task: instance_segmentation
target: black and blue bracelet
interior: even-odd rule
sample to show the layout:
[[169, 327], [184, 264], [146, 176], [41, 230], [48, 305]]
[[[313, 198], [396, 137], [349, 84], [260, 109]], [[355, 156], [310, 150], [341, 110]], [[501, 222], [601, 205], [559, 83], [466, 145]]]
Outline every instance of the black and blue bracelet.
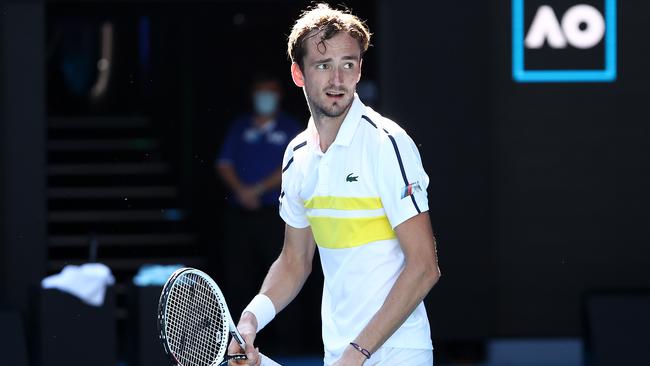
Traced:
[[357, 344], [353, 342], [349, 342], [351, 343], [349, 344], [361, 353], [368, 359], [370, 359], [371, 355], [371, 354], [368, 350], [363, 348]]

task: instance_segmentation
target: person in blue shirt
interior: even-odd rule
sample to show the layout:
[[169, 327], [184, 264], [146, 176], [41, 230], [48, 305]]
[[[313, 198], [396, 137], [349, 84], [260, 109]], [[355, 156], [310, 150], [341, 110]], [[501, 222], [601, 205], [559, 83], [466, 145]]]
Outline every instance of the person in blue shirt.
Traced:
[[[229, 304], [235, 313], [242, 310], [251, 296], [256, 293], [257, 288], [247, 288], [241, 285], [259, 283], [264, 277], [266, 270], [280, 251], [284, 234], [281, 221], [278, 214], [283, 155], [287, 145], [303, 128], [292, 118], [280, 110], [282, 91], [280, 80], [270, 75], [259, 75], [253, 79], [251, 91], [252, 111], [237, 118], [232, 122], [215, 163], [217, 175], [221, 178], [230, 192], [226, 198], [228, 202], [222, 214], [223, 231], [218, 250], [221, 264], [225, 267], [224, 282]], [[242, 272], [238, 258], [246, 258], [256, 263]]]
[[217, 172], [234, 195], [234, 204], [247, 211], [258, 211], [265, 207], [272, 207], [277, 210], [281, 179], [281, 167], [284, 151], [289, 141], [301, 131], [299, 124], [292, 118], [279, 110], [282, 92], [279, 80], [269, 76], [259, 76], [254, 81], [252, 90], [253, 112], [244, 115], [234, 120], [226, 137], [217, 161]]

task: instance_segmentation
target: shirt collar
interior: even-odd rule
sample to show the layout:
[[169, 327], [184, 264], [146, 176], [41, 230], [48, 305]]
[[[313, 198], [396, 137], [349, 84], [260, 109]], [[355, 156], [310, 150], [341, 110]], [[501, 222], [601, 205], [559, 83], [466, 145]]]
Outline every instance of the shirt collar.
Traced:
[[349, 146], [359, 124], [363, 114], [365, 110], [365, 106], [360, 100], [357, 94], [355, 93], [353, 102], [337, 134], [337, 136], [333, 144], [344, 146]]
[[[354, 135], [362, 117], [365, 112], [365, 106], [361, 101], [357, 94], [355, 93], [352, 104], [345, 118], [340, 127], [334, 142], [333, 145], [350, 146]], [[316, 151], [320, 151], [319, 141], [320, 141], [313, 117], [310, 117], [308, 124], [308, 142]]]

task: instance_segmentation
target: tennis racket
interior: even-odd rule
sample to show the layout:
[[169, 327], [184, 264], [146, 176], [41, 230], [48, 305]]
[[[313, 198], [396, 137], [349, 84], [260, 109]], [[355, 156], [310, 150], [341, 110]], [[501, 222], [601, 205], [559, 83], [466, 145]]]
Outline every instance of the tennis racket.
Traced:
[[[176, 366], [220, 366], [226, 364], [230, 360], [242, 360], [247, 359], [245, 354], [226, 355], [230, 334], [244, 350], [245, 342], [235, 326], [222, 293], [218, 286], [211, 277], [199, 270], [191, 268], [181, 268], [174, 272], [167, 281], [163, 288], [159, 302], [158, 315], [159, 337], [165, 351]], [[260, 354], [262, 366], [279, 366], [279, 364]]]

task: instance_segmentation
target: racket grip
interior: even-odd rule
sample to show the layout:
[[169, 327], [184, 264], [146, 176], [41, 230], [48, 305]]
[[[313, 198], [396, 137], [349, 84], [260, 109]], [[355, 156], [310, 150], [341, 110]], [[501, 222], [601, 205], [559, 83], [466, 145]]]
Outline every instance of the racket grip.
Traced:
[[266, 356], [264, 354], [260, 353], [261, 362], [260, 366], [282, 366], [276, 362], [272, 360]]

